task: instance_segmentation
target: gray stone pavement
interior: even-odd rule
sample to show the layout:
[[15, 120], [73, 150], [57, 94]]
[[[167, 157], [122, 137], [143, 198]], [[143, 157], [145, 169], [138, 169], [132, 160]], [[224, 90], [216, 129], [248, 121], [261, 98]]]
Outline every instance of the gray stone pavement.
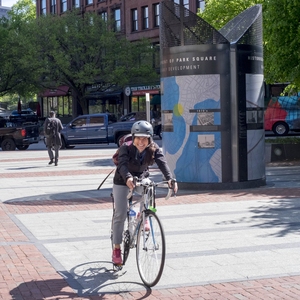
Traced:
[[[135, 260], [135, 249], [131, 251], [129, 259], [122, 271], [115, 273], [112, 269], [109, 233], [112, 211], [109, 199], [111, 191], [112, 176], [97, 190], [100, 183], [113, 168], [111, 157], [117, 147], [104, 145], [100, 146], [84, 147], [60, 151], [59, 166], [48, 166], [48, 157], [43, 145], [39, 144], [26, 151], [0, 152], [0, 200], [10, 219], [18, 228], [26, 238], [16, 241], [0, 239], [0, 247], [8, 247], [20, 245], [34, 246], [67, 283], [77, 297], [117, 294], [125, 298], [132, 292], [148, 293], [139, 277]], [[153, 289], [159, 291], [188, 287], [251, 281], [274, 278], [281, 278], [300, 275], [300, 227], [299, 216], [300, 208], [299, 197], [300, 167], [287, 166], [279, 168], [267, 168], [267, 187], [232, 192], [228, 191], [180, 191], [177, 197], [164, 202], [165, 188], [159, 188], [158, 214], [162, 221], [165, 230], [167, 247], [166, 265], [161, 280]], [[244, 295], [224, 299], [259, 299]], [[153, 168], [154, 179], [159, 182], [161, 175]], [[285, 299], [300, 299], [300, 294], [296, 294]], [[28, 299], [63, 299], [67, 297], [53, 298], [45, 297]], [[277, 299], [284, 299], [278, 291]], [[10, 299], [27, 299], [18, 297], [14, 296]], [[206, 299], [222, 299], [214, 296]], [[205, 299], [197, 296], [192, 299]], [[267, 299], [265, 295], [260, 299]]]

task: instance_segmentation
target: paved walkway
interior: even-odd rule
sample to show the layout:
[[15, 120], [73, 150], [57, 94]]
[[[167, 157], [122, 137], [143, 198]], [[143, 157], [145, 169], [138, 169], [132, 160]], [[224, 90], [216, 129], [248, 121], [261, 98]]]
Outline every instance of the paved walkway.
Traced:
[[[163, 187], [158, 190], [158, 213], [163, 223], [167, 239], [167, 258], [163, 275], [159, 283], [152, 289], [145, 288], [138, 275], [135, 260], [135, 249], [131, 252], [128, 262], [122, 271], [116, 273], [112, 271], [109, 231], [111, 219], [111, 203], [110, 198], [112, 175], [98, 191], [100, 183], [113, 168], [111, 157], [116, 148], [104, 145], [60, 151], [59, 166], [48, 166], [47, 152], [42, 146], [24, 151], [0, 152], [0, 299], [133, 299], [300, 299], [300, 224], [299, 220], [300, 204], [300, 167], [267, 168], [267, 185], [261, 188], [230, 191], [180, 191], [177, 197], [167, 201], [163, 199], [166, 191]], [[158, 180], [162, 177], [153, 168], [154, 178]]]

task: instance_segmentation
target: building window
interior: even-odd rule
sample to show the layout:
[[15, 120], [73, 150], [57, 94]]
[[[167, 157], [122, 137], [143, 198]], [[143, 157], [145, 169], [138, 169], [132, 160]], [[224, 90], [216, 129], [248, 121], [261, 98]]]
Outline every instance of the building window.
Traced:
[[50, 13], [52, 14], [56, 14], [56, 0], [51, 0]]
[[183, 6], [187, 9], [189, 9], [189, 0], [183, 0]]
[[144, 7], [142, 7], [142, 11], [143, 27], [142, 29], [148, 29], [149, 27], [149, 13], [148, 6]]
[[[183, 6], [187, 9], [189, 9], [189, 0], [182, 0], [182, 2]], [[181, 4], [181, 1], [179, 0], [173, 0], [173, 2], [179, 5]]]
[[205, 8], [205, 0], [197, 0], [196, 4], [197, 10], [201, 10], [199, 11], [203, 12]]
[[[184, 8], [185, 9], [189, 10], [189, 0], [173, 0], [173, 2], [179, 5], [182, 4]], [[180, 14], [180, 11], [176, 11], [176, 14], [179, 18]], [[185, 16], [188, 16], [188, 12], [186, 10], [185, 12]]]
[[88, 5], [93, 4], [93, 0], [86, 0], [86, 5]]
[[67, 0], [61, 0], [61, 12], [66, 12], [67, 10]]
[[131, 99], [131, 111], [146, 111], [146, 97], [144, 96], [132, 96]]
[[79, 8], [80, 6], [80, 0], [73, 0], [73, 7], [75, 8]]
[[120, 9], [115, 9], [113, 12], [114, 25], [114, 29], [116, 32], [120, 32], [121, 30], [121, 13]]
[[40, 15], [46, 15], [46, 0], [41, 0], [40, 3]]
[[103, 12], [102, 13], [101, 11], [100, 16], [103, 21], [107, 21], [108, 20], [108, 16], [106, 11]]
[[133, 9], [131, 10], [132, 20], [132, 31], [137, 31], [138, 29], [138, 13], [137, 9]]
[[49, 97], [42, 97], [43, 109], [43, 116], [48, 116], [51, 110], [57, 111], [57, 117], [61, 118], [66, 117], [72, 117], [72, 97], [68, 95], [67, 96]]
[[154, 22], [154, 27], [159, 27], [159, 3], [155, 4], [153, 6]]

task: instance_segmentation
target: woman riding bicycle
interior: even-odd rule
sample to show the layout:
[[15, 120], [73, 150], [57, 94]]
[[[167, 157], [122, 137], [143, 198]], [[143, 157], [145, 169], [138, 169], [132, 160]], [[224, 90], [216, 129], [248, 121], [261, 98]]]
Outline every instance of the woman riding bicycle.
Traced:
[[122, 260], [120, 246], [122, 240], [122, 236], [124, 228], [124, 225], [127, 215], [128, 198], [127, 200], [128, 189], [132, 190], [135, 186], [133, 180], [134, 176], [140, 177], [144, 172], [147, 172], [149, 166], [156, 163], [159, 168], [168, 182], [169, 186], [173, 188], [175, 193], [177, 192], [177, 184], [175, 181], [172, 187], [172, 175], [169, 167], [168, 166], [164, 155], [157, 144], [153, 142], [153, 127], [148, 121], [138, 121], [133, 124], [131, 131], [132, 137], [132, 144], [128, 146], [124, 144], [119, 149], [118, 160], [118, 164], [113, 181], [113, 192], [115, 204], [115, 211], [113, 219], [113, 241], [114, 247], [112, 255], [112, 260], [115, 265], [122, 265]]

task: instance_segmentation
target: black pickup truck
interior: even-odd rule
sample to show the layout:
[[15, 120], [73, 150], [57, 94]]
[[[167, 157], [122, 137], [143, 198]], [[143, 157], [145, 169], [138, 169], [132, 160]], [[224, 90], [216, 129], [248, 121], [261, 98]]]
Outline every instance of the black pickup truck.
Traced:
[[22, 123], [21, 125], [12, 123], [5, 120], [1, 119], [0, 126], [0, 145], [3, 151], [12, 151], [16, 149], [22, 150], [26, 150], [30, 144], [37, 143], [39, 142], [39, 125], [36, 123]]

